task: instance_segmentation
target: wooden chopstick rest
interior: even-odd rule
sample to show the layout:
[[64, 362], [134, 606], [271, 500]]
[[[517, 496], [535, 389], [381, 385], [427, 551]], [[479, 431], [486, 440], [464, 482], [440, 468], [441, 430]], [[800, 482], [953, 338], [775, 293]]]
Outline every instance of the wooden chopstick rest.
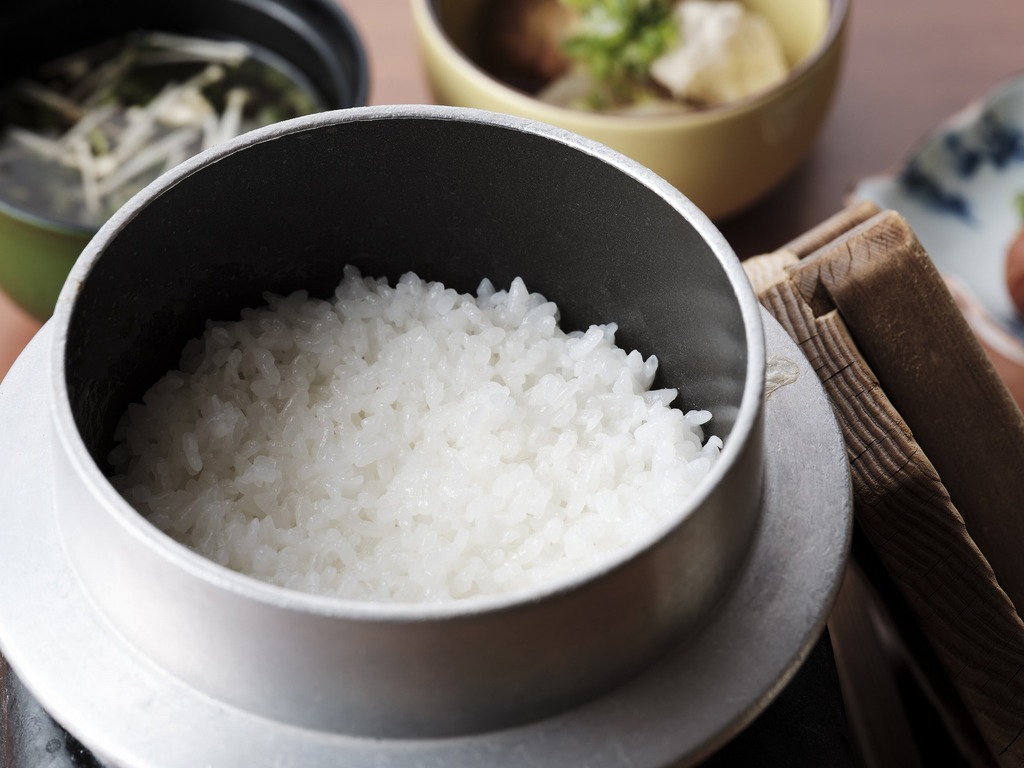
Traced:
[[757, 275], [761, 266], [774, 273], [770, 280], [758, 279], [759, 299], [804, 351], [829, 394], [846, 441], [853, 484], [856, 519], [902, 593], [994, 756], [1003, 765], [1024, 763], [1024, 682], [1016, 673], [1024, 668], [1024, 626], [1015, 607], [1024, 604], [1024, 567], [1018, 553], [1024, 543], [1024, 518], [1019, 514], [1024, 492], [1024, 420], [954, 303], [939, 274], [907, 224], [897, 213], [862, 207], [846, 211], [774, 255], [744, 262], [749, 274]]

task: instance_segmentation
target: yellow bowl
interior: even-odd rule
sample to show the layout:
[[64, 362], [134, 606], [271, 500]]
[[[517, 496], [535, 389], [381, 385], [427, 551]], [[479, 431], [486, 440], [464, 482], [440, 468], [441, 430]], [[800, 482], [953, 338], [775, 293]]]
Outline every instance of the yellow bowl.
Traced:
[[763, 197], [794, 171], [813, 145], [830, 108], [839, 77], [849, 6], [848, 0], [744, 0], [745, 5], [765, 16], [778, 34], [792, 70], [782, 83], [757, 95], [709, 109], [670, 115], [613, 115], [588, 112], [549, 105], [490, 76], [480, 65], [480, 22], [488, 0], [410, 0], [428, 79], [435, 98], [441, 104], [472, 107], [517, 115], [549, 123], [606, 144], [650, 168], [681, 191], [714, 220], [721, 221]]

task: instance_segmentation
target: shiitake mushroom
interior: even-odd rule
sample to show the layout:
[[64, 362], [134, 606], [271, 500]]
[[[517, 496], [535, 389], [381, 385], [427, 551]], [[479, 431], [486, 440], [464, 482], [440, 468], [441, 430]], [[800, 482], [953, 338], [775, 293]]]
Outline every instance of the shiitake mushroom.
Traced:
[[559, 0], [490, 0], [485, 6], [482, 17], [483, 66], [495, 76], [514, 86], [533, 94], [546, 84], [565, 73], [570, 64], [563, 50], [563, 42], [572, 24], [575, 12]]

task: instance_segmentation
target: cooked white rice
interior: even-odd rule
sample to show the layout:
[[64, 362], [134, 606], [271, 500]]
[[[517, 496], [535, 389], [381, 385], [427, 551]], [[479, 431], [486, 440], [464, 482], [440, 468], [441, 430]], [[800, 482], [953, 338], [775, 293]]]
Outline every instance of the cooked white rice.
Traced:
[[155, 526], [219, 564], [284, 587], [365, 601], [441, 601], [504, 593], [563, 579], [615, 556], [675, 513], [707, 473], [723, 443], [715, 436], [703, 443], [702, 427], [711, 414], [671, 408], [676, 390], [650, 390], [658, 361], [614, 346], [614, 323], [567, 335], [558, 328], [558, 308], [516, 278], [506, 292], [483, 280], [475, 298], [407, 273], [394, 287], [348, 268], [333, 300], [268, 295], [268, 306], [244, 311], [238, 322], [211, 322], [202, 338], [186, 344], [178, 370], [167, 374], [123, 417], [111, 457], [116, 488]]

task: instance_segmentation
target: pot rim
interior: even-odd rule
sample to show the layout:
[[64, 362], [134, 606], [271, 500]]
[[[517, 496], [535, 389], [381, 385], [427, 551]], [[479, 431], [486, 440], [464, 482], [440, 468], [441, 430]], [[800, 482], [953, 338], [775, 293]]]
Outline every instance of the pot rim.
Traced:
[[[689, 199], [651, 170], [604, 145], [558, 127], [509, 115], [471, 108], [425, 105], [386, 105], [335, 110], [291, 119], [255, 130], [197, 154], [151, 183], [120, 209], [100, 228], [77, 260], [62, 289], [54, 311], [50, 355], [51, 411], [58, 439], [79, 477], [121, 527], [154, 554], [199, 579], [243, 598], [269, 606], [337, 619], [402, 623], [412, 621], [453, 620], [501, 612], [575, 591], [604, 577], [652, 549], [698, 510], [723, 477], [740, 463], [749, 441], [758, 438], [763, 405], [765, 362], [764, 332], [759, 304], [738, 258], [717, 228]], [[195, 173], [249, 147], [294, 134], [352, 122], [396, 119], [452, 120], [483, 124], [530, 134], [564, 144], [607, 163], [659, 195], [692, 225], [714, 253], [732, 288], [742, 316], [748, 354], [742, 394], [733, 428], [708, 476], [674, 516], [615, 557], [541, 588], [521, 589], [494, 596], [482, 596], [432, 603], [362, 601], [311, 594], [271, 584], [223, 567], [173, 540], [154, 526], [121, 497], [95, 463], [79, 433], [71, 409], [65, 369], [65, 346], [77, 296], [105, 249], [149, 202]]]

